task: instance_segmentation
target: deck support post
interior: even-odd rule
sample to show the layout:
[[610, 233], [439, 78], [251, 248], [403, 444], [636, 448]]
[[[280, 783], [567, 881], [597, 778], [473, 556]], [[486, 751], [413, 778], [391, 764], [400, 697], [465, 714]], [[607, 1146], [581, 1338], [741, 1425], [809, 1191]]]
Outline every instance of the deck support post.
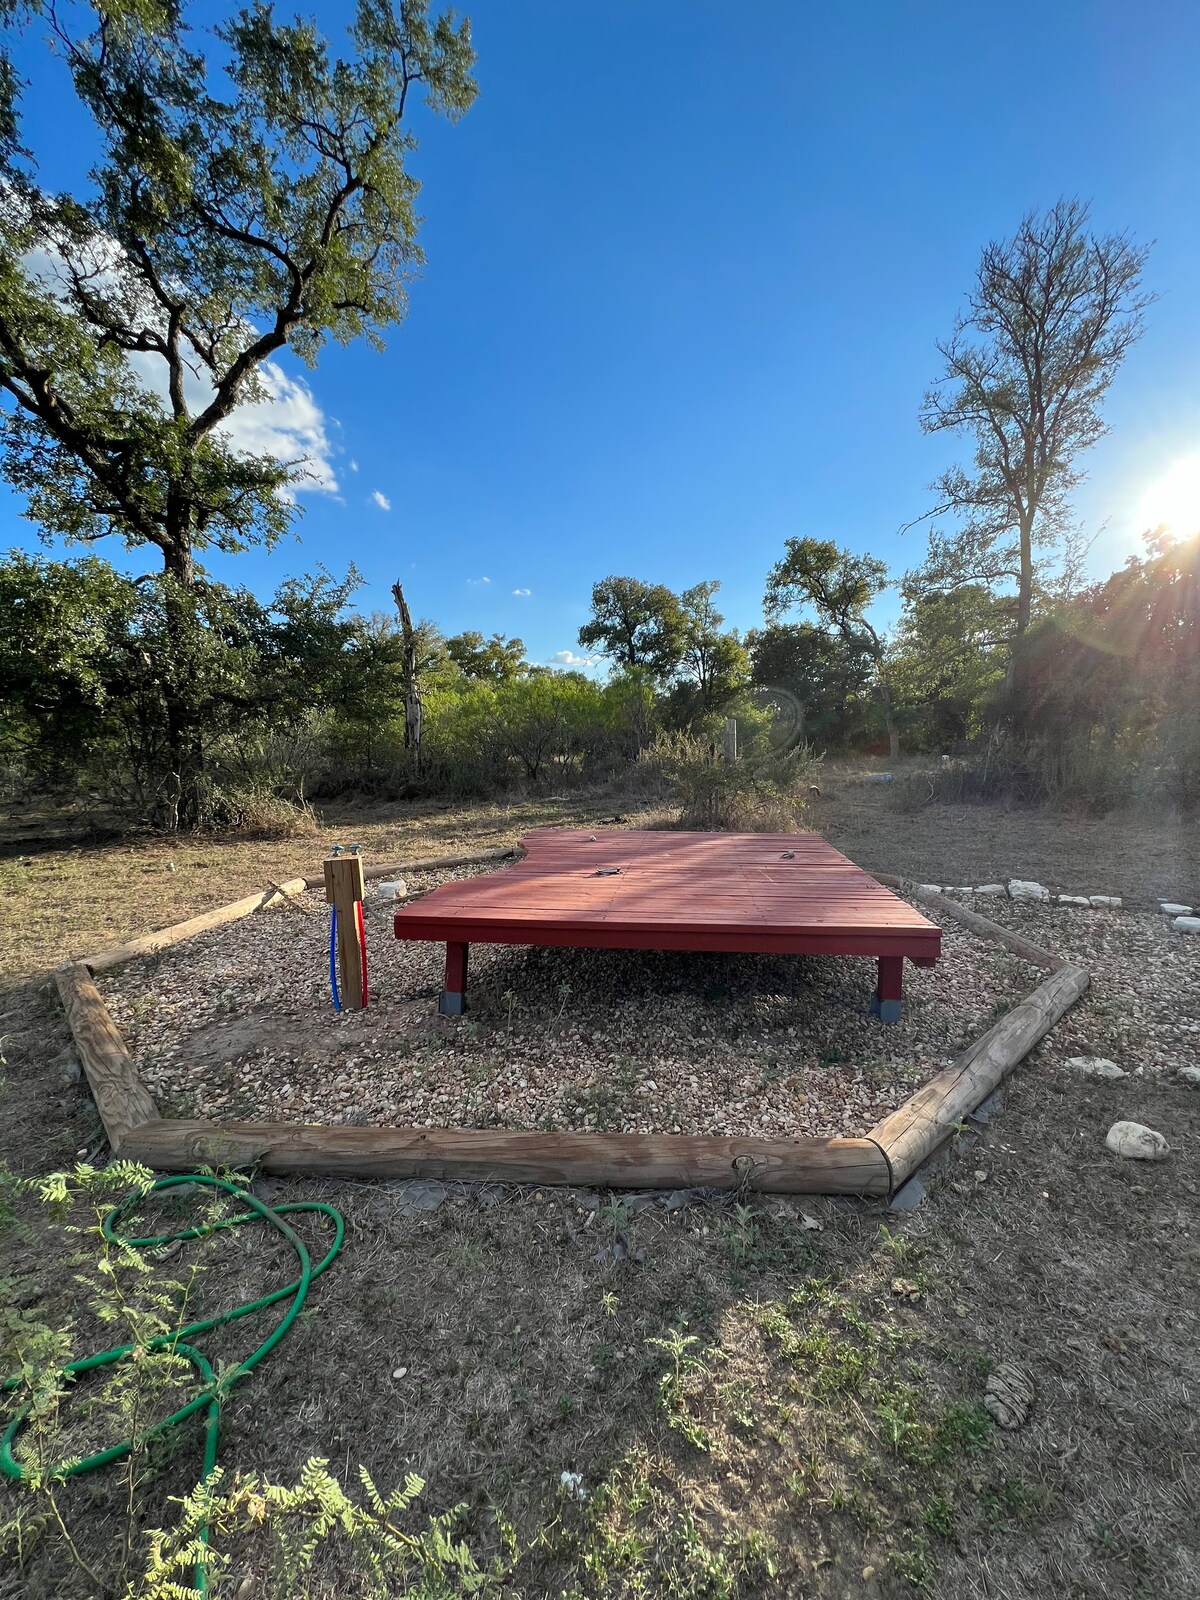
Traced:
[[903, 956], [879, 956], [878, 961], [878, 974], [877, 987], [872, 999], [871, 1012], [885, 1023], [899, 1023], [902, 1013]]
[[463, 942], [447, 942], [444, 989], [439, 999], [439, 1011], [442, 1015], [459, 1016], [465, 1012], [465, 995], [467, 979], [469, 945]]

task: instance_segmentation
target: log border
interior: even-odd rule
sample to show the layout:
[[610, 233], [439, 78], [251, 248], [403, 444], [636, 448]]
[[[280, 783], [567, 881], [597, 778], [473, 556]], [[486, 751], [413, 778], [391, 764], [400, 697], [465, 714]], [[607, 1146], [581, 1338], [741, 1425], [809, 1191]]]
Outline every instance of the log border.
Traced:
[[[940, 894], [915, 894], [922, 902], [1050, 972], [1051, 976], [908, 1100], [861, 1138], [777, 1139], [699, 1135], [549, 1134], [489, 1129], [442, 1129], [162, 1119], [91, 976], [252, 914], [277, 897], [324, 885], [324, 877], [294, 878], [171, 927], [63, 966], [53, 973], [80, 1059], [114, 1154], [165, 1170], [189, 1171], [197, 1165], [257, 1166], [268, 1172], [366, 1176], [411, 1177], [635, 1189], [700, 1187], [780, 1193], [889, 1196], [937, 1149], [1040, 1041], [1090, 985], [1089, 973]], [[521, 854], [518, 846], [371, 867], [363, 875], [369, 882], [418, 871], [502, 861]], [[905, 879], [874, 872], [886, 887], [904, 888]]]

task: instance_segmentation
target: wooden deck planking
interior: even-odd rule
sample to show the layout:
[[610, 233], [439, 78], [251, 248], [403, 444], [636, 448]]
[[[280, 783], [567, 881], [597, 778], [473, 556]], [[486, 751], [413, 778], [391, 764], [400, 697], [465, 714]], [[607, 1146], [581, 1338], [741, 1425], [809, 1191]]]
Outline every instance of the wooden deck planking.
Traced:
[[590, 835], [582, 830], [537, 830], [523, 841], [527, 855], [513, 866], [488, 877], [448, 883], [395, 913], [396, 937], [462, 943], [515, 943], [582, 947], [905, 956], [929, 965], [940, 955], [941, 930], [816, 835], [748, 835], [672, 833], [637, 830]]

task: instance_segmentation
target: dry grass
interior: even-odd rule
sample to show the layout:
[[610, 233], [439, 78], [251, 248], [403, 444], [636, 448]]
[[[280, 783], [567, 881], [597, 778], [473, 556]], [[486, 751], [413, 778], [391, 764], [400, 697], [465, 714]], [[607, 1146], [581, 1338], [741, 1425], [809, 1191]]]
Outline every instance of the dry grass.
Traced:
[[[1063, 1070], [1055, 1034], [1013, 1078], [1003, 1108], [965, 1134], [923, 1208], [900, 1219], [868, 1205], [680, 1197], [625, 1201], [548, 1191], [464, 1188], [422, 1213], [420, 1187], [381, 1183], [260, 1183], [271, 1198], [332, 1198], [347, 1214], [349, 1244], [278, 1355], [231, 1399], [221, 1459], [286, 1478], [314, 1451], [346, 1475], [360, 1459], [386, 1484], [411, 1467], [427, 1476], [429, 1509], [467, 1502], [463, 1531], [481, 1554], [500, 1554], [507, 1521], [518, 1551], [504, 1593], [535, 1597], [901, 1597], [919, 1588], [943, 1600], [1136, 1600], [1200, 1594], [1195, 1378], [1199, 1093], [1149, 1073], [1118, 1084], [1085, 1082]], [[9, 1163], [26, 1172], [45, 1171], [100, 1143], [87, 1092], [63, 1078], [68, 1034], [48, 985], [19, 982], [32, 968], [195, 912], [309, 864], [297, 847], [196, 845], [46, 850], [7, 881], [8, 906], [26, 926], [6, 933], [14, 985], [6, 1000], [0, 1134]], [[823, 797], [816, 826], [866, 864], [961, 883], [1017, 872], [1072, 888], [1196, 898], [1177, 851], [1139, 857], [1135, 838], [1073, 831], [1070, 822], [979, 814], [907, 818]], [[377, 817], [352, 831], [381, 856], [492, 842], [546, 821], [594, 821], [583, 805]], [[66, 1316], [73, 1298], [46, 1234], [8, 1232], [0, 1270], [53, 1316]], [[1027, 1427], [999, 1435], [978, 1412], [988, 1364], [1014, 1356], [1033, 1372], [1038, 1395]], [[1104, 1130], [1119, 1115], [1143, 1120], [1167, 1133], [1174, 1154], [1158, 1166], [1123, 1164], [1103, 1151]], [[278, 1280], [282, 1259], [223, 1244], [221, 1294], [241, 1299]], [[47, 1551], [22, 1572], [0, 1561], [0, 1595], [11, 1600], [77, 1594]], [[1125, 1009], [1074, 1027], [1071, 1043], [1139, 1047]], [[90, 1480], [78, 1503], [91, 1548], [103, 1543], [112, 1510], [103, 1481]], [[319, 1573], [313, 1592], [339, 1599], [360, 1592], [333, 1559]], [[258, 1326], [215, 1342], [212, 1354], [231, 1356], [263, 1335]], [[163, 1470], [162, 1494], [188, 1478], [191, 1445]], [[582, 1473], [586, 1502], [563, 1493], [561, 1472]], [[1114, 964], [1157, 960], [1115, 942]], [[915, 1302], [890, 1293], [897, 1275], [918, 1285]], [[323, 838], [348, 838], [344, 821]]]

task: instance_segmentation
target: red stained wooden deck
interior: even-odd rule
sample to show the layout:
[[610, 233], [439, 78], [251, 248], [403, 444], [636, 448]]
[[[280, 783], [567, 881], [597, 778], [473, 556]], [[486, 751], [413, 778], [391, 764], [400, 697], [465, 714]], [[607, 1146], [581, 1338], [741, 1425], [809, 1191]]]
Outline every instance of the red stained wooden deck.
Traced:
[[447, 941], [447, 975], [441, 1010], [454, 1015], [463, 1009], [469, 944], [486, 943], [632, 949], [873, 956], [880, 962], [874, 1009], [887, 1021], [899, 1020], [903, 958], [931, 966], [940, 956], [941, 930], [815, 834], [741, 835], [626, 830], [592, 835], [582, 830], [542, 829], [524, 838], [525, 858], [502, 872], [444, 885], [395, 913], [395, 932], [398, 939]]

